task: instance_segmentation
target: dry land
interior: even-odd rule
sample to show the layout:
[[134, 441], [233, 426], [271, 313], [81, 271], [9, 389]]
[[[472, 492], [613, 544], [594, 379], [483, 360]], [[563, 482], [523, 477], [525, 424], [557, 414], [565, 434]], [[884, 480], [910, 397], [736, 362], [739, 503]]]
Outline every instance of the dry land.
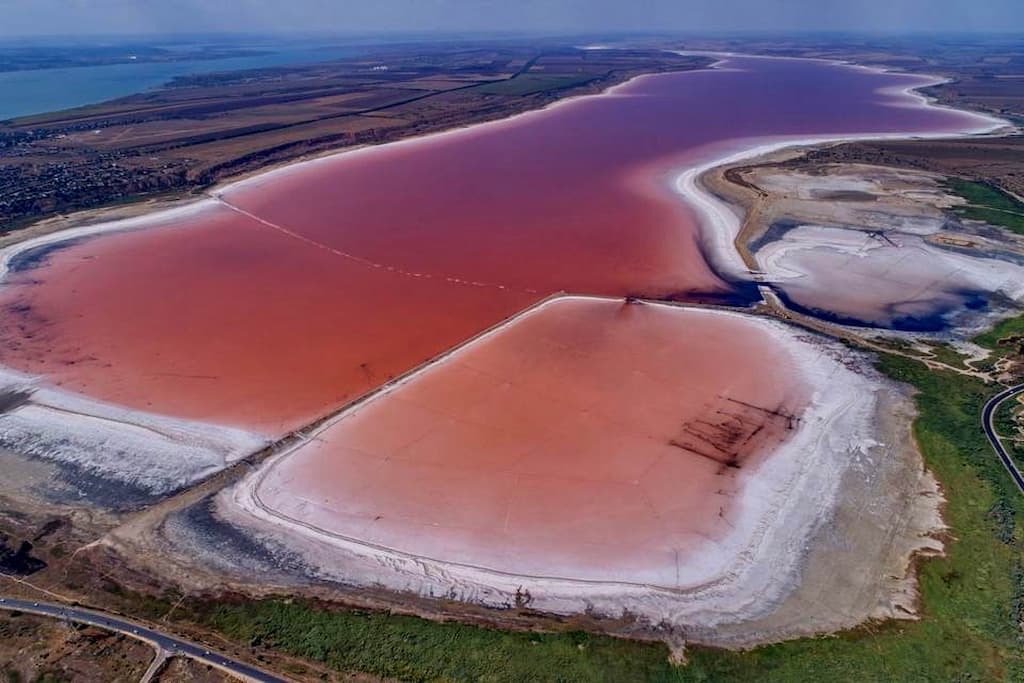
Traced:
[[4, 611], [0, 613], [0, 672], [7, 683], [56, 683], [64, 681], [80, 681], [84, 683], [134, 683], [140, 680], [153, 658], [153, 649], [136, 640], [91, 627], [78, 627], [47, 618]]

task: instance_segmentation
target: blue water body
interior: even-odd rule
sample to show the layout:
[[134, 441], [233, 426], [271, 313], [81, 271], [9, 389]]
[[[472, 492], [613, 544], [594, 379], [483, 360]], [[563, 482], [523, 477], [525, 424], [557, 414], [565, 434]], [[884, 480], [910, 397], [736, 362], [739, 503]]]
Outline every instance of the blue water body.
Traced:
[[6, 72], [0, 73], [0, 120], [87, 105], [136, 93], [160, 86], [179, 76], [201, 73], [250, 69], [328, 61], [357, 54], [359, 48], [333, 46], [329, 47], [294, 48], [278, 50], [268, 54], [208, 60], [185, 61], [165, 63], [132, 63], [84, 67]]

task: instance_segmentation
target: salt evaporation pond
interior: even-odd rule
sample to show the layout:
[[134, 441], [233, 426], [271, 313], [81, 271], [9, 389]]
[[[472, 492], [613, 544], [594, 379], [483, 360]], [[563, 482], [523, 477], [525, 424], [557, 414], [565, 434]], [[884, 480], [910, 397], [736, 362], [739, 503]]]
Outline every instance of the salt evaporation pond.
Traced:
[[580, 98], [510, 120], [292, 166], [234, 186], [223, 193], [225, 204], [212, 201], [166, 225], [88, 239], [49, 254], [37, 267], [9, 275], [0, 297], [0, 363], [85, 395], [143, 410], [278, 434], [322, 415], [555, 291], [702, 299], [746, 299], [752, 289], [715, 272], [710, 245], [671, 182], [679, 171], [763, 142], [829, 135], [952, 132], [979, 127], [971, 115], [925, 106], [903, 90], [927, 80], [816, 61], [729, 57], [717, 69], [641, 77], [604, 95]]
[[[919, 478], [922, 467], [881, 424], [900, 400], [860, 355], [778, 321], [729, 311], [573, 296], [551, 299], [345, 411], [216, 497], [216, 517], [304, 563], [319, 578], [500, 606], [525, 598], [537, 609], [561, 613], [631, 614], [659, 624], [711, 627], [761, 618], [796, 591], [822, 528], [838, 508], [853, 504], [840, 484], [870, 478], [907, 458]], [[879, 590], [869, 568], [842, 586], [871, 603]], [[873, 543], [891, 553], [900, 531]], [[905, 514], [883, 515], [887, 525], [907, 525]], [[902, 488], [888, 493], [902, 504]], [[845, 528], [829, 527], [842, 540]]]
[[[812, 391], [792, 351], [772, 337], [773, 326], [731, 315], [609, 300], [561, 298], [545, 304], [347, 414], [297, 450], [268, 467], [254, 484], [261, 507], [303, 529], [314, 529], [420, 556], [519, 574], [607, 581], [641, 581], [669, 587], [691, 582], [721, 550], [722, 541], [736, 526], [737, 481], [797, 431]], [[709, 562], [691, 565], [703, 552]]]

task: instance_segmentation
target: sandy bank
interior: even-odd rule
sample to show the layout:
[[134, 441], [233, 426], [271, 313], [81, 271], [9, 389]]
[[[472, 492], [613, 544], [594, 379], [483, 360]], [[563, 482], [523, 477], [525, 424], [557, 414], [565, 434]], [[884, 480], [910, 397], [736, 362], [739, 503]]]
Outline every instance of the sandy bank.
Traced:
[[898, 331], [964, 339], [1017, 309], [1024, 299], [1021, 282], [1024, 277], [1024, 240], [1012, 233], [970, 221], [958, 221], [951, 209], [964, 201], [950, 194], [941, 176], [926, 172], [850, 163], [821, 164], [790, 158], [761, 158], [756, 165], [734, 165], [705, 176], [704, 181], [718, 193], [748, 208], [737, 247], [745, 251], [744, 258], [785, 300], [790, 309], [863, 330]]

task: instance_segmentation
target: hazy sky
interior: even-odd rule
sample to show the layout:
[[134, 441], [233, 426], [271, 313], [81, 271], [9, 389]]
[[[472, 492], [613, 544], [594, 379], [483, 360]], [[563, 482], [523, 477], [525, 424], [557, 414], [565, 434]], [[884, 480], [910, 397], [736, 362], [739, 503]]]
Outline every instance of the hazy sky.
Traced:
[[323, 30], [343, 32], [393, 30], [409, 31], [534, 30], [566, 31], [629, 30], [833, 30], [902, 32], [907, 31], [1024, 31], [1024, 0], [0, 0], [0, 37], [48, 34], [91, 34], [232, 31], [249, 32]]

